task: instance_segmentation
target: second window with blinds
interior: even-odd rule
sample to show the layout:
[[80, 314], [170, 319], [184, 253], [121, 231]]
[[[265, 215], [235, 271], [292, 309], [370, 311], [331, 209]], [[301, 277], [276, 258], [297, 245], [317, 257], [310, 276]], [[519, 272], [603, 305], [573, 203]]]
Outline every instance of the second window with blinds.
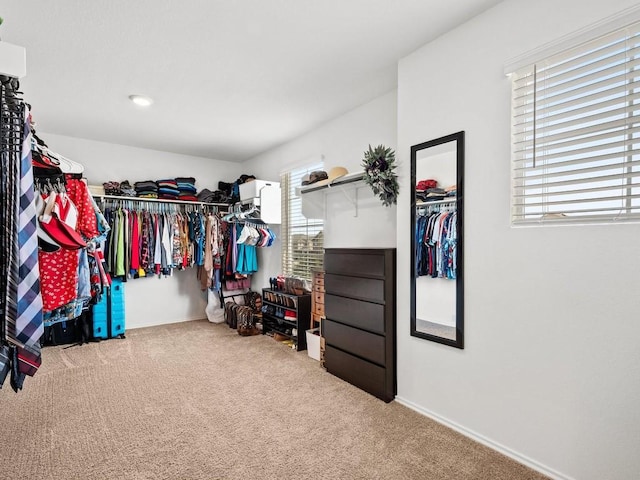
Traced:
[[512, 122], [513, 160], [512, 219], [514, 224], [605, 222], [640, 219], [640, 23], [635, 23], [530, 64], [513, 72]]
[[281, 175], [282, 209], [281, 239], [282, 243], [282, 273], [286, 276], [292, 276], [311, 280], [313, 270], [322, 269], [324, 252], [323, 219], [307, 219], [302, 212], [302, 202], [300, 196], [296, 195], [296, 189], [300, 187], [303, 177], [311, 172], [324, 169], [322, 162], [294, 169]]

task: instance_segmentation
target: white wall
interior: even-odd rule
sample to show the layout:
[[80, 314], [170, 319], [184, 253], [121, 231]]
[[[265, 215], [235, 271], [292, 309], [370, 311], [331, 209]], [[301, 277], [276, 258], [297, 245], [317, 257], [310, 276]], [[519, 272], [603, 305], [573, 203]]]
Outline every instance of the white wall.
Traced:
[[[355, 109], [286, 144], [243, 163], [242, 168], [244, 173], [253, 174], [262, 179], [278, 181], [281, 173], [295, 167], [317, 161], [323, 154], [326, 171], [335, 166], [343, 166], [351, 173], [362, 171], [361, 162], [368, 145], [383, 144], [395, 149], [397, 128], [396, 119], [396, 92], [393, 91]], [[340, 190], [328, 193], [325, 199], [328, 218], [325, 224], [325, 247], [366, 248], [394, 248], [396, 241], [396, 207], [383, 207], [367, 186], [362, 183], [358, 188], [357, 217], [353, 206]], [[281, 273], [280, 257], [281, 244], [279, 239], [271, 248], [259, 249], [259, 272], [255, 277], [253, 288], [257, 290], [262, 286], [268, 286], [268, 278]], [[348, 189], [347, 194], [354, 196], [353, 189]]]
[[[195, 176], [198, 190], [203, 188], [216, 189], [218, 181], [235, 181], [240, 174], [240, 164], [113, 144], [51, 134], [38, 131], [38, 135], [46, 142], [51, 149], [84, 165], [89, 184], [100, 184], [110, 180], [116, 181], [129, 180], [132, 184], [136, 181], [184, 176]], [[205, 318], [206, 292], [201, 292], [194, 267], [181, 271], [175, 271], [172, 277], [131, 279], [125, 284], [126, 322], [127, 329]]]
[[[547, 228], [511, 228], [509, 219], [510, 171], [510, 83], [503, 73], [505, 61], [637, 3], [630, 0], [604, 2], [597, 0], [515, 0], [502, 3], [400, 61], [398, 95], [398, 150], [403, 169], [397, 222], [398, 270], [398, 400], [445, 421], [557, 477], [584, 479], [630, 479], [640, 477], [640, 346], [640, 274], [640, 225], [602, 225]], [[460, 350], [409, 336], [409, 161], [410, 145], [465, 129], [466, 133], [465, 310], [465, 350]]]

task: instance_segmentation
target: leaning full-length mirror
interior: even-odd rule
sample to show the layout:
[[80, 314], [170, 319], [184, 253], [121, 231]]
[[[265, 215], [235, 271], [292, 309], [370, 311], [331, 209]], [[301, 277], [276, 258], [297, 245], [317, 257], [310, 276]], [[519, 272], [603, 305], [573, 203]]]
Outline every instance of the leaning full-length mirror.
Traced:
[[429, 141], [411, 147], [412, 211], [411, 236], [412, 253], [411, 306], [411, 335], [459, 348], [464, 348], [464, 296], [463, 267], [464, 131]]

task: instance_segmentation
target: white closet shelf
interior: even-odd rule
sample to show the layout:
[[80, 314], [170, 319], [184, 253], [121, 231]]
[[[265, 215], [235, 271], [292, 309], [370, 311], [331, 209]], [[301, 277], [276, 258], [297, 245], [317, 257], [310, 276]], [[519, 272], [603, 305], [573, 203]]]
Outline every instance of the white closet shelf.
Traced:
[[457, 197], [451, 197], [444, 199], [440, 200], [428, 201], [416, 201], [415, 205], [417, 206], [415, 207], [421, 206], [419, 207], [425, 206], [441, 204], [453, 203], [457, 201]]
[[95, 198], [99, 198], [109, 200], [115, 200], [138, 201], [146, 202], [163, 203], [179, 204], [190, 205], [209, 206], [226, 207], [227, 209], [231, 206], [226, 203], [195, 202], [191, 201], [172, 200], [166, 199], [124, 196], [120, 196], [103, 194], [91, 194]]
[[346, 184], [363, 181], [364, 179], [364, 172], [355, 172], [357, 173], [348, 174], [344, 176], [339, 178], [328, 184], [319, 186], [313, 184], [305, 186], [300, 187], [299, 194], [305, 194], [318, 191], [324, 190], [327, 192], [331, 189], [337, 186], [341, 186]]
[[356, 172], [339, 178], [325, 185], [317, 185], [313, 184], [297, 188], [296, 193], [302, 198], [302, 213], [308, 218], [326, 218], [327, 213], [326, 198], [329, 193], [340, 191], [348, 201], [354, 209], [354, 217], [358, 217], [358, 187], [364, 186], [364, 172]]

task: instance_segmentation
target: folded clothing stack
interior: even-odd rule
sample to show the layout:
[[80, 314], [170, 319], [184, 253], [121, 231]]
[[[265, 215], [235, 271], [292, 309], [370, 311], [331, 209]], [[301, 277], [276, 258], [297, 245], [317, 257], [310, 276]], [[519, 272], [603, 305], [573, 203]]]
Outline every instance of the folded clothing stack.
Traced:
[[196, 194], [197, 191], [195, 185], [196, 181], [194, 177], [176, 177], [175, 179], [179, 193], [179, 200], [186, 201], [198, 201]]
[[[426, 202], [430, 202], [434, 201], [441, 200], [448, 196], [448, 190], [438, 187], [438, 182], [434, 179], [427, 179], [425, 180], [420, 180], [416, 185], [416, 199]], [[452, 190], [455, 192], [455, 185]]]
[[162, 199], [173, 200], [178, 200], [180, 192], [177, 183], [175, 179], [161, 179], [156, 182], [158, 186], [158, 198]]
[[426, 190], [421, 192], [416, 190], [416, 198], [426, 202], [440, 200], [444, 199], [448, 195], [444, 189], [435, 187], [437, 188], [429, 188]]
[[109, 181], [103, 183], [104, 190], [106, 195], [113, 195], [118, 196], [122, 195], [122, 192], [120, 188], [120, 183], [115, 181]]
[[428, 179], [424, 180], [420, 180], [416, 185], [416, 190], [421, 191], [425, 191], [431, 188], [435, 188], [439, 185], [438, 184], [437, 180], [433, 179]]
[[123, 196], [137, 197], [137, 193], [135, 189], [133, 188], [128, 180], [124, 180], [124, 181], [120, 183], [120, 189], [122, 193]]
[[213, 192], [206, 188], [197, 193], [197, 199], [199, 202], [210, 203], [229, 203], [229, 196], [224, 192], [220, 190], [213, 191]]
[[134, 185], [136, 192], [137, 196], [143, 198], [158, 198], [158, 186], [155, 181], [149, 180], [145, 181], [136, 182]]

